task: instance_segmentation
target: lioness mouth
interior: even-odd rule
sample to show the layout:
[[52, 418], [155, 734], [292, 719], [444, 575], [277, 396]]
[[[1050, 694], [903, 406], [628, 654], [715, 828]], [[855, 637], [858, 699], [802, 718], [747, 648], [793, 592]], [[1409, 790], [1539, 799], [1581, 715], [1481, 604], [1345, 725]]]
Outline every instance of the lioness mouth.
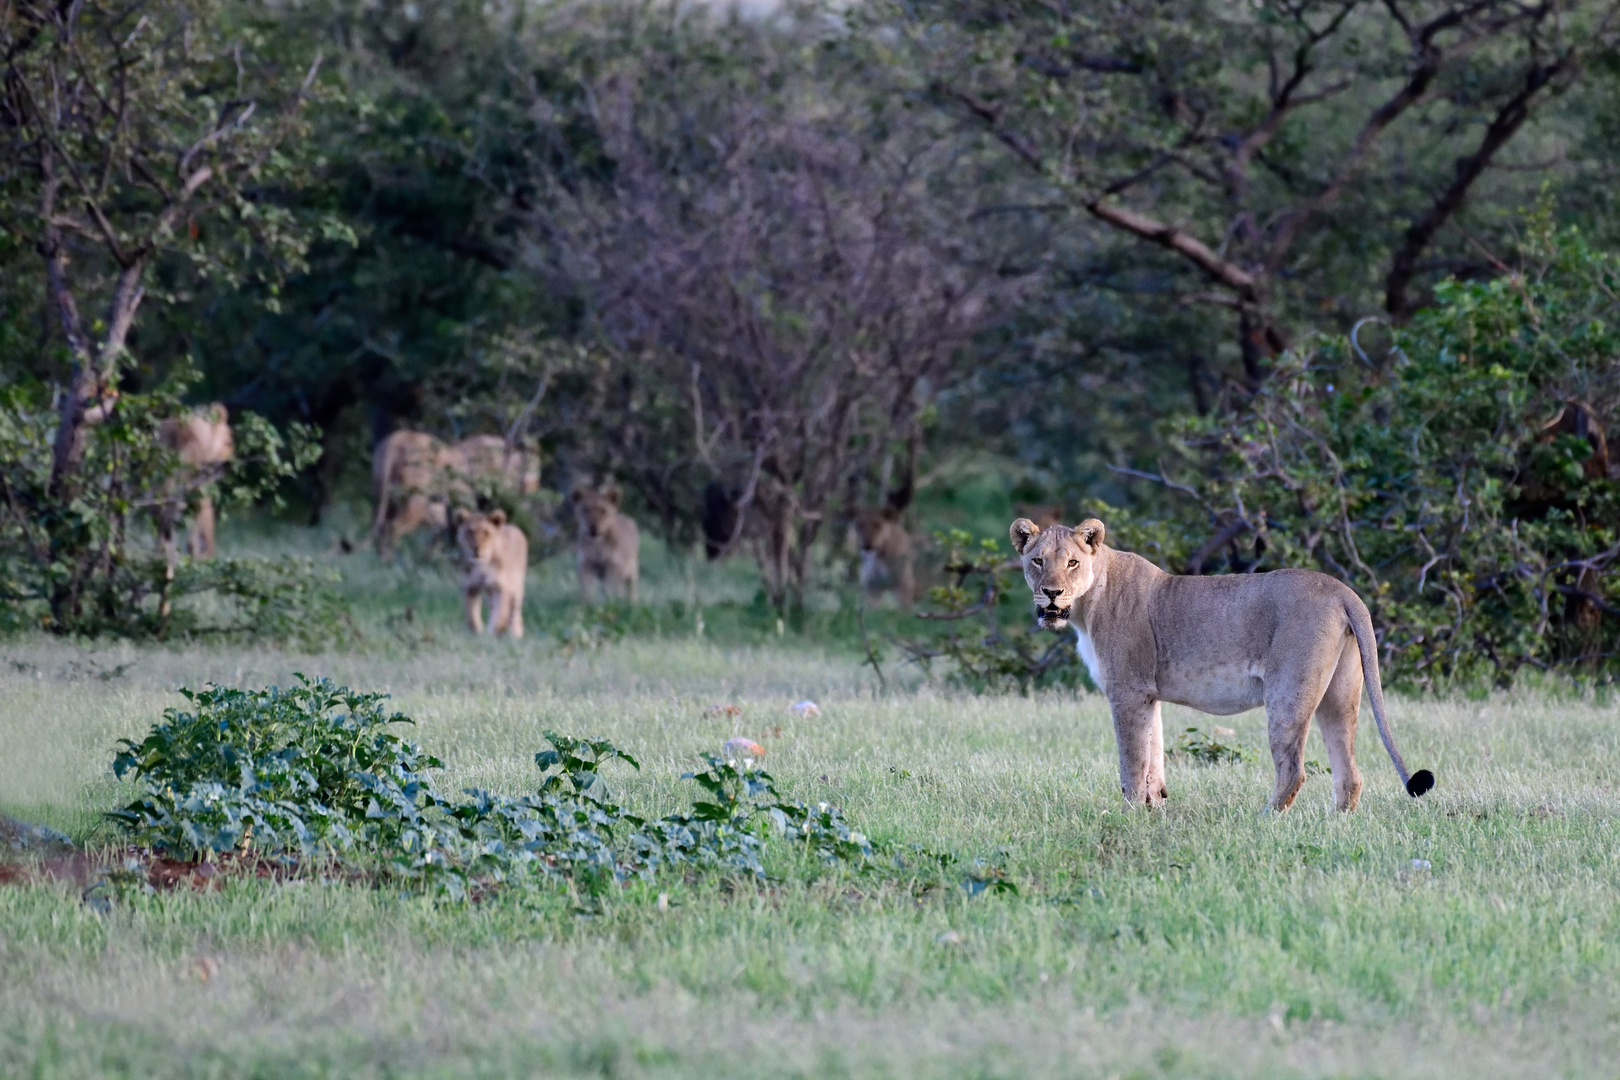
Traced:
[[1038, 623], [1042, 628], [1051, 629], [1063, 629], [1067, 624], [1070, 613], [1070, 607], [1058, 607], [1054, 605], [1049, 605], [1038, 609]]

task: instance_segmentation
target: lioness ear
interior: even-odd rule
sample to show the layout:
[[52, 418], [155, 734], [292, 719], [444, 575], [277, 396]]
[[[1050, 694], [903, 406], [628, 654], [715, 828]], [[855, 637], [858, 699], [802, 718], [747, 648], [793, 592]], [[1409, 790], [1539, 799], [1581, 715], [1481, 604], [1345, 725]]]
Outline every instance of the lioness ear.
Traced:
[[492, 524], [498, 528], [502, 527], [507, 523], [507, 518], [503, 509], [497, 509], [488, 515], [488, 519]]
[[1074, 529], [1075, 534], [1089, 553], [1094, 554], [1103, 546], [1105, 534], [1105, 526], [1100, 520], [1093, 518], [1083, 522]]
[[452, 525], [458, 528], [470, 517], [470, 513], [468, 509], [464, 507], [457, 507], [453, 512], [451, 516]]
[[584, 498], [584, 490], [580, 487], [576, 487], [571, 490], [569, 497], [571, 502], [577, 504]]
[[229, 414], [227, 407], [222, 402], [214, 402], [209, 407], [209, 419], [216, 424], [222, 424], [228, 422]]
[[621, 489], [615, 483], [607, 487], [603, 493], [603, 499], [616, 509], [620, 504], [622, 495]]
[[1009, 530], [1010, 540], [1016, 552], [1021, 555], [1027, 550], [1041, 530], [1030, 519], [1021, 517], [1012, 523]]

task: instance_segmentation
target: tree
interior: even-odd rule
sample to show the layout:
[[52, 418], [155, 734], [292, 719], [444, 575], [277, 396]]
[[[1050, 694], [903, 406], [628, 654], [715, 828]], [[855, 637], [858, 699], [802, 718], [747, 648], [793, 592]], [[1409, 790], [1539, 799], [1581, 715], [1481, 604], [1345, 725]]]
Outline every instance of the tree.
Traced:
[[[972, 217], [979, 139], [956, 137], [902, 113], [861, 86], [854, 52], [837, 53], [811, 24], [772, 29], [710, 22], [700, 13], [638, 30], [634, 68], [610, 64], [579, 81], [573, 110], [556, 110], [558, 95], [537, 96], [524, 115], [555, 117], [533, 136], [524, 222], [537, 250], [547, 252], [559, 288], [585, 299], [585, 324], [615, 359], [616, 386], [602, 420], [596, 465], [623, 473], [658, 510], [679, 501], [694, 516], [705, 484], [717, 483], [738, 511], [734, 536], [754, 539], [768, 597], [779, 608], [802, 603], [816, 539], [882, 470], [884, 459], [914, 441], [933, 397], [957, 376], [961, 351], [1011, 284], [996, 246]], [[569, 124], [587, 125], [608, 167], [592, 177], [557, 166], [552, 155]]]
[[[66, 364], [47, 481], [37, 488], [22, 483], [8, 488], [12, 509], [40, 523], [47, 539], [36, 555], [48, 565], [76, 567], [75, 572], [51, 575], [50, 608], [58, 628], [74, 625], [91, 535], [107, 536], [107, 523], [89, 520], [105, 510], [95, 492], [86, 499], [84, 467], [90, 429], [112, 415], [141, 305], [162, 264], [179, 265], [228, 289], [254, 279], [270, 282], [300, 261], [308, 232], [274, 197], [275, 185], [290, 180], [298, 164], [279, 149], [297, 127], [299, 107], [312, 90], [319, 60], [292, 76], [275, 57], [254, 51], [254, 34], [234, 24], [214, 0], [142, 0], [136, 2], [12, 0], [0, 8], [0, 222], [13, 249], [37, 252], [47, 303]], [[28, 393], [14, 399], [19, 432], [32, 428]], [[151, 429], [143, 417], [131, 430]]]
[[1068, 5], [1024, 0], [947, 0], [894, 6], [886, 21], [908, 33], [927, 74], [921, 89], [954, 113], [980, 126], [1094, 224], [1165, 252], [1180, 268], [1178, 298], [1235, 312], [1244, 383], [1258, 387], [1266, 359], [1284, 349], [1293, 330], [1338, 307], [1359, 313], [1370, 282], [1367, 267], [1378, 267], [1384, 309], [1400, 320], [1422, 303], [1421, 283], [1429, 274], [1481, 267], [1479, 255], [1457, 242], [1438, 260], [1432, 251], [1492, 166], [1546, 104], [1580, 78], [1589, 59], [1613, 49], [1620, 26], [1620, 5], [1610, 2], [1517, 3], [1498, 0], [1275, 0], [1239, 5], [1209, 0]]
[[1370, 349], [1364, 336], [1311, 341], [1285, 355], [1261, 390], [1231, 414], [1173, 423], [1160, 481], [1173, 491], [1179, 511], [1162, 531], [1161, 560], [1173, 570], [1251, 572], [1282, 566], [1314, 565], [1356, 588], [1372, 609], [1384, 654], [1396, 681], [1431, 689], [1484, 677], [1506, 684], [1524, 667], [1613, 672], [1619, 639], [1615, 594], [1620, 562], [1620, 473], [1606, 439], [1620, 413], [1620, 334], [1620, 263], [1593, 249], [1578, 231], [1558, 232], [1545, 206], [1530, 217], [1515, 269], [1490, 283], [1443, 283], [1434, 306], [1416, 315], [1388, 349]]

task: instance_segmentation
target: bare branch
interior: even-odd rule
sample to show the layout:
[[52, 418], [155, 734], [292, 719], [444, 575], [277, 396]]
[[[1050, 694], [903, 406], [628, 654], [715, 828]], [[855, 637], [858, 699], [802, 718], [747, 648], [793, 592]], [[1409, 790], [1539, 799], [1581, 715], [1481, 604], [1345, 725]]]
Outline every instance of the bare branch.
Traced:
[[1393, 260], [1385, 285], [1385, 308], [1398, 319], [1408, 313], [1410, 304], [1408, 293], [1420, 258], [1440, 229], [1462, 206], [1472, 185], [1486, 169], [1497, 152], [1515, 135], [1532, 113], [1543, 90], [1555, 85], [1559, 76], [1573, 67], [1573, 55], [1567, 52], [1550, 64], [1532, 66], [1526, 73], [1521, 90], [1500, 107], [1483, 134], [1475, 151], [1457, 162], [1455, 177], [1434, 201], [1427, 212], [1410, 226]]
[[1085, 204], [1085, 209], [1099, 219], [1181, 255], [1214, 280], [1234, 290], [1244, 301], [1257, 302], [1261, 299], [1258, 283], [1254, 276], [1236, 264], [1222, 258], [1200, 240], [1178, 227], [1166, 224], [1124, 208], [1111, 205], [1099, 199]]

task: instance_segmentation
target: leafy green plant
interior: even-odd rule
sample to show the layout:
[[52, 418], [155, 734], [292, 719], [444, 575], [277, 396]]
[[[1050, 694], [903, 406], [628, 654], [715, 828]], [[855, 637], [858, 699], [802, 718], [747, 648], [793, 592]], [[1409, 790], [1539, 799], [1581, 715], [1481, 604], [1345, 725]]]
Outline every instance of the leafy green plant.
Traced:
[[1235, 764], [1258, 758], [1256, 751], [1235, 741], [1230, 735], [1222, 736], [1205, 732], [1196, 727], [1190, 727], [1178, 736], [1171, 752], [1174, 756], [1203, 764]]
[[1428, 689], [1472, 681], [1511, 682], [1523, 668], [1572, 670], [1607, 679], [1620, 669], [1620, 476], [1604, 431], [1620, 413], [1620, 258], [1593, 249], [1578, 231], [1557, 231], [1545, 204], [1526, 218], [1517, 269], [1487, 283], [1446, 282], [1437, 289], [1436, 303], [1395, 334], [1389, 348], [1373, 348], [1365, 327], [1357, 337], [1316, 339], [1285, 355], [1244, 409], [1171, 425], [1169, 456], [1158, 475], [1177, 502], [1170, 529], [1181, 541], [1168, 560], [1176, 570], [1255, 572], [1288, 565], [1320, 568], [1354, 587], [1372, 609], [1389, 683]]
[[860, 864], [873, 853], [869, 840], [848, 825], [837, 807], [784, 801], [769, 774], [709, 755], [702, 770], [687, 775], [702, 790], [689, 812], [648, 820], [624, 811], [601, 776], [605, 766], [617, 761], [639, 770], [638, 760], [603, 739], [579, 739], [546, 731], [550, 748], [536, 753], [535, 764], [545, 775], [534, 794], [510, 798], [471, 788], [455, 799], [440, 794], [431, 776], [443, 763], [388, 729], [411, 720], [384, 708], [385, 695], [354, 691], [302, 676], [292, 688], [182, 690], [192, 710], [171, 709], [141, 742], [122, 741], [113, 772], [140, 781], [140, 797], [111, 814], [135, 843], [183, 858], [271, 859], [295, 868], [340, 864], [405, 886], [439, 890], [457, 899], [502, 883], [530, 886], [557, 875], [608, 883], [629, 876], [652, 877], [666, 868], [711, 868], [763, 877], [768, 840], [775, 835], [802, 854], [822, 861]]
[[[943, 568], [948, 582], [930, 589], [929, 598], [935, 610], [920, 611], [917, 618], [945, 623], [945, 631], [931, 640], [896, 640], [896, 644], [926, 672], [940, 657], [950, 662], [949, 678], [976, 691], [1015, 689], [1026, 694], [1035, 685], [1080, 681], [1072, 639], [1066, 635], [1048, 637], [1040, 633], [1028, 619], [1007, 626], [1001, 606], [1006, 598], [1016, 599], [1018, 564], [994, 538], [975, 540], [969, 532], [957, 529], [936, 533], [937, 543], [947, 552]], [[975, 623], [981, 628], [967, 633], [958, 627]]]
[[170, 708], [141, 742], [122, 740], [112, 768], [120, 779], [130, 774], [141, 782], [141, 797], [111, 814], [138, 844], [185, 856], [230, 852], [245, 855], [322, 857], [363, 847], [414, 847], [428, 786], [421, 772], [443, 763], [387, 729], [410, 719], [384, 710], [385, 695], [358, 693], [301, 677], [297, 686], [254, 691], [220, 687], [180, 691], [193, 711]]
[[274, 499], [278, 486], [310, 463], [319, 451], [314, 430], [294, 424], [284, 435], [253, 414], [239, 413], [232, 421], [236, 454], [219, 476], [186, 468], [162, 436], [163, 421], [185, 411], [181, 396], [192, 380], [184, 375], [147, 393], [119, 395], [116, 407], [86, 440], [80, 472], [87, 480], [66, 503], [51, 493], [53, 442], [58, 420], [48, 385], [25, 381], [0, 386], [0, 599], [4, 629], [37, 628], [75, 636], [179, 639], [193, 637], [269, 640], [318, 649], [353, 634], [345, 606], [308, 560], [179, 559], [172, 568], [156, 539], [157, 518], [206, 496], [228, 505]]

